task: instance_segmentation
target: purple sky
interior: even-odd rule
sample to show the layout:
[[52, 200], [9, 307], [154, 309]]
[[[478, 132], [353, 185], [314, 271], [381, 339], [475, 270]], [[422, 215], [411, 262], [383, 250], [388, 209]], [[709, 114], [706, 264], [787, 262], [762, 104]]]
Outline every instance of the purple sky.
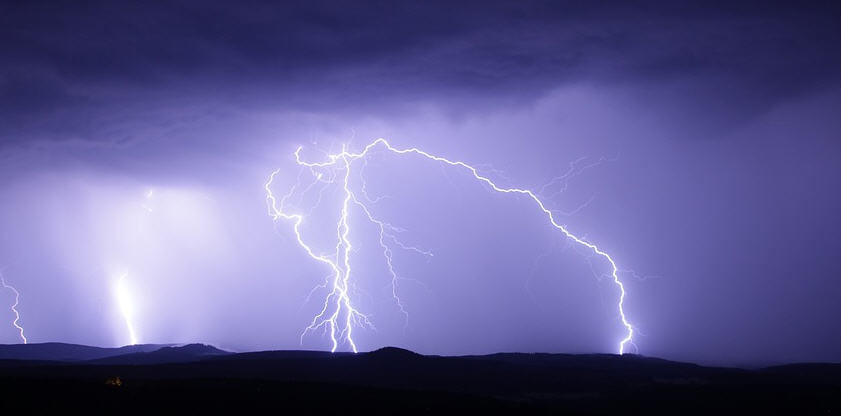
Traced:
[[[331, 347], [319, 333], [298, 338], [320, 308], [322, 292], [309, 293], [330, 272], [297, 246], [290, 221], [274, 224], [266, 211], [264, 182], [278, 168], [277, 193], [289, 189], [298, 173], [294, 150], [315, 161], [346, 144], [355, 151], [377, 138], [472, 164], [504, 186], [538, 190], [577, 162], [574, 176], [541, 192], [550, 209], [575, 213], [558, 216], [571, 232], [598, 244], [616, 260], [627, 288], [626, 313], [637, 331], [635, 342], [642, 354], [711, 363], [744, 364], [792, 361], [841, 361], [841, 236], [841, 34], [839, 10], [817, 3], [722, 2], [720, 6], [566, 2], [371, 3], [364, 5], [308, 1], [295, 4], [176, 2], [163, 6], [136, 1], [0, 5], [0, 267], [6, 280], [19, 289], [21, 320], [30, 342], [58, 341], [119, 346], [130, 341], [115, 289], [122, 274], [133, 305], [132, 320], [140, 342], [205, 342], [236, 350]], [[407, 327], [393, 300], [373, 230], [358, 211], [351, 214], [355, 232], [353, 294], [357, 308], [369, 314], [377, 330], [357, 329], [354, 335], [362, 351], [392, 344], [425, 353], [455, 354], [503, 351], [613, 352], [624, 334], [616, 313], [617, 291], [603, 276], [608, 265], [563, 238], [527, 198], [494, 194], [463, 171], [422, 160], [378, 152], [364, 168], [369, 192], [389, 197], [372, 206], [377, 216], [402, 229], [401, 242], [433, 251], [433, 258], [395, 249], [394, 265], [403, 278], [400, 296], [410, 316]], [[324, 253], [334, 248], [336, 199], [328, 196], [306, 230], [308, 240]], [[0, 313], [0, 344], [19, 341], [6, 306]], [[13, 294], [0, 291], [0, 303], [12, 305]]]

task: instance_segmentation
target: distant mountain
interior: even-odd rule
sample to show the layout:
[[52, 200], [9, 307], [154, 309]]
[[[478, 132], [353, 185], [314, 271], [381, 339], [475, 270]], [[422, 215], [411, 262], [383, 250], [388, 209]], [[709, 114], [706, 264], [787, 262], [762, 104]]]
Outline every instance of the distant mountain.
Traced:
[[8, 345], [0, 344], [0, 360], [22, 360], [71, 362], [95, 360], [113, 356], [136, 353], [156, 351], [163, 347], [169, 346], [169, 344], [144, 344], [125, 346], [117, 348], [106, 348], [64, 343], [36, 343], [34, 344], [14, 344]]
[[107, 357], [88, 361], [90, 364], [109, 365], [142, 365], [172, 363], [179, 363], [195, 361], [213, 357], [223, 356], [231, 353], [209, 345], [195, 343], [179, 346], [165, 346], [153, 351], [141, 351]]
[[142, 344], [126, 346], [115, 348], [108, 348], [62, 343], [41, 343], [31, 344], [0, 345], [0, 360], [9, 360], [72, 363], [108, 364], [117, 365], [127, 364], [131, 365], [188, 362], [213, 357], [226, 355], [230, 353], [209, 345], [201, 344], [174, 345], [170, 344]]

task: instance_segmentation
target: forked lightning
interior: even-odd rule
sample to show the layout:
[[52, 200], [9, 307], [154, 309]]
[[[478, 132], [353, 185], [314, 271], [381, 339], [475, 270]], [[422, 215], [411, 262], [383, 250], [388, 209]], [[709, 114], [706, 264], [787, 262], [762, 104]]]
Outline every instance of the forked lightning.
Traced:
[[[302, 333], [302, 337], [311, 331], [324, 328], [328, 331], [332, 344], [331, 351], [336, 351], [342, 343], [348, 345], [352, 351], [357, 352], [357, 345], [353, 337], [353, 329], [357, 326], [374, 326], [369, 318], [356, 308], [349, 292], [352, 275], [351, 256], [353, 245], [349, 238], [350, 230], [349, 214], [351, 206], [359, 206], [369, 220], [379, 228], [379, 240], [392, 280], [392, 294], [400, 310], [407, 315], [403, 304], [398, 295], [398, 276], [394, 269], [389, 241], [398, 247], [432, 255], [419, 249], [401, 244], [392, 233], [397, 230], [375, 217], [362, 200], [370, 201], [362, 186], [362, 199], [350, 186], [351, 173], [354, 162], [358, 160], [367, 161], [366, 157], [372, 149], [379, 146], [396, 155], [414, 155], [467, 171], [477, 180], [487, 185], [495, 192], [521, 195], [530, 198], [552, 226], [561, 232], [568, 239], [588, 249], [606, 261], [610, 267], [610, 275], [620, 294], [617, 306], [618, 314], [627, 334], [618, 343], [618, 354], [625, 353], [627, 346], [632, 343], [634, 328], [626, 317], [624, 306], [626, 295], [625, 287], [618, 275], [619, 271], [614, 259], [595, 244], [573, 234], [564, 226], [559, 223], [553, 213], [535, 193], [526, 189], [501, 187], [487, 177], [480, 174], [476, 168], [463, 162], [434, 155], [416, 148], [397, 149], [381, 138], [367, 145], [361, 152], [353, 153], [343, 147], [340, 153], [327, 155], [327, 160], [320, 162], [312, 162], [301, 159], [301, 146], [294, 153], [298, 166], [310, 169], [316, 184], [320, 181], [331, 183], [339, 180], [343, 191], [342, 205], [336, 225], [336, 238], [335, 253], [327, 254], [318, 253], [303, 238], [301, 228], [305, 215], [287, 211], [287, 200], [295, 193], [298, 183], [282, 197], [276, 198], [272, 190], [272, 184], [280, 170], [272, 172], [265, 186], [270, 216], [276, 220], [283, 219], [293, 221], [293, 230], [299, 244], [310, 257], [330, 268], [331, 275], [323, 287], [329, 290], [321, 310]], [[328, 174], [323, 173], [325, 169], [329, 169]]]

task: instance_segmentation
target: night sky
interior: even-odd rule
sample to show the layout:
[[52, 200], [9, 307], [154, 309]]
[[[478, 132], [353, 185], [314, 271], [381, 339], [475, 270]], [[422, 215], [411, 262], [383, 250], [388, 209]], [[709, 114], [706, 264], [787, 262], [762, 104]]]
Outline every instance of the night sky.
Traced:
[[[297, 245], [292, 222], [268, 216], [264, 184], [276, 169], [275, 193], [285, 194], [301, 175], [294, 151], [309, 161], [325, 161], [328, 153], [359, 150], [381, 136], [398, 148], [415, 148], [472, 165], [501, 186], [533, 189], [572, 233], [595, 243], [615, 260], [626, 288], [625, 311], [635, 330], [634, 343], [644, 355], [717, 364], [758, 364], [797, 361], [841, 361], [841, 38], [841, 10], [829, 2], [492, 2], [170, 2], [36, 2], [0, 5], [0, 271], [20, 291], [20, 321], [30, 342], [57, 341], [109, 346], [131, 343], [120, 294], [130, 298], [136, 341], [144, 343], [205, 342], [236, 351], [271, 349], [330, 349], [330, 339], [319, 331], [300, 336], [321, 308], [325, 292], [317, 288], [331, 272]], [[351, 212], [354, 272], [350, 288], [355, 304], [377, 328], [353, 328], [360, 351], [392, 345], [432, 354], [466, 354], [514, 351], [614, 353], [625, 333], [617, 315], [618, 294], [605, 261], [559, 233], [528, 197], [495, 193], [464, 170], [379, 150], [353, 172], [354, 187], [365, 183], [375, 215], [397, 228], [401, 244], [429, 251], [433, 257], [391, 244], [406, 321], [395, 302], [375, 230], [358, 209]], [[314, 192], [295, 199], [296, 210], [314, 209], [301, 230], [317, 252], [336, 251], [336, 218], [342, 193], [329, 186], [317, 207]], [[0, 291], [0, 343], [19, 343], [11, 309], [13, 293]]]

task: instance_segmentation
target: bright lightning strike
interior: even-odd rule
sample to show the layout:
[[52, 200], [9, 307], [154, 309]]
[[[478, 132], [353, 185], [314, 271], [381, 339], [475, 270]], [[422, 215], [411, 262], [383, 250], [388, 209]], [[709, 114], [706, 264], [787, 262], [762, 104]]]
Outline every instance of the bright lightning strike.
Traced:
[[134, 308], [126, 281], [128, 274], [127, 272], [118, 278], [115, 289], [118, 305], [126, 325], [130, 340], [130, 344], [134, 345], [138, 344], [138, 340], [133, 323]]
[[13, 305], [11, 306], [11, 310], [14, 314], [15, 318], [12, 323], [15, 328], [19, 330], [19, 335], [24, 344], [28, 344], [28, 341], [24, 334], [24, 328], [19, 324], [20, 316], [19, 312], [17, 308], [19, 304], [20, 294], [16, 288], [8, 284], [2, 276], [0, 276], [0, 284], [5, 288], [13, 292], [15, 296], [15, 300]]
[[[463, 162], [434, 155], [416, 148], [399, 149], [392, 146], [384, 139], [380, 138], [369, 144], [359, 153], [350, 153], [344, 146], [339, 154], [328, 154], [325, 162], [311, 162], [301, 159], [301, 146], [294, 153], [298, 165], [303, 168], [309, 168], [316, 181], [325, 181], [322, 170], [330, 168], [328, 178], [337, 177], [342, 171], [340, 181], [344, 195], [341, 211], [336, 224], [336, 239], [335, 254], [317, 254], [301, 235], [301, 225], [305, 218], [303, 214], [286, 212], [286, 202], [295, 192], [301, 181], [292, 187], [290, 191], [278, 200], [270, 188], [279, 170], [273, 171], [265, 185], [270, 216], [275, 220], [283, 219], [293, 221], [293, 228], [298, 243], [311, 258], [328, 266], [332, 271], [331, 276], [323, 287], [331, 286], [323, 307], [304, 331], [301, 337], [314, 330], [326, 328], [332, 341], [331, 351], [336, 351], [340, 344], [348, 344], [353, 352], [357, 352], [357, 347], [352, 335], [354, 325], [372, 326], [369, 318], [354, 307], [349, 292], [349, 283], [351, 279], [351, 263], [350, 258], [352, 246], [350, 239], [349, 208], [352, 204], [361, 208], [368, 220], [379, 228], [380, 242], [392, 280], [392, 294], [401, 311], [408, 317], [398, 295], [397, 284], [398, 277], [392, 263], [391, 249], [386, 241], [392, 239], [397, 246], [428, 254], [413, 247], [407, 247], [395, 239], [389, 232], [393, 227], [375, 217], [349, 185], [353, 162], [361, 159], [364, 163], [369, 152], [378, 145], [397, 155], [412, 154], [467, 171], [477, 180], [487, 185], [495, 192], [522, 195], [531, 199], [553, 227], [561, 232], [568, 239], [590, 250], [609, 264], [611, 277], [620, 294], [616, 310], [627, 333], [618, 343], [618, 354], [624, 354], [627, 345], [632, 343], [634, 328], [627, 319], [624, 309], [626, 293], [624, 285], [619, 277], [619, 270], [613, 258], [595, 244], [573, 234], [557, 221], [553, 213], [534, 192], [526, 189], [500, 187], [490, 179], [480, 174], [476, 168]], [[366, 200], [370, 201], [363, 186], [362, 193]]]

